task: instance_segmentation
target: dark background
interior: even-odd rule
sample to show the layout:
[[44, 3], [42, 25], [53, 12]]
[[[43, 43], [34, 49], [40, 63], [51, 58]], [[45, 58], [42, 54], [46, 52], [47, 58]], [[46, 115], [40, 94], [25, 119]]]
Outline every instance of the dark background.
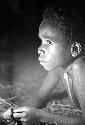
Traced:
[[[80, 23], [81, 30], [79, 32], [84, 34], [85, 30], [84, 26], [85, 24], [85, 5], [83, 0], [78, 1], [72, 0], [55, 0], [57, 1], [51, 0], [27, 0], [29, 1], [23, 0], [1, 0], [0, 3], [0, 90], [1, 88], [0, 93], [1, 97], [6, 98], [10, 98], [13, 96], [17, 95], [28, 94], [38, 90], [44, 79], [47, 73], [39, 63], [37, 59], [38, 58], [37, 49], [40, 45], [40, 41], [38, 37], [38, 29], [42, 19], [43, 10], [44, 10], [46, 6], [52, 5], [56, 5], [56, 8], [62, 8], [60, 7], [67, 8], [72, 8], [76, 10], [82, 18], [82, 20]], [[58, 89], [60, 88], [61, 90], [65, 88], [61, 85], [59, 87], [56, 91], [60, 90]]]
[[[85, 17], [85, 8], [83, 0], [81, 1], [69, 0], [49, 0], [32, 0], [26, 1], [28, 0], [2, 0], [4, 1], [0, 1], [0, 38], [2, 42], [1, 43], [4, 49], [6, 45], [10, 51], [12, 51], [18, 48], [19, 49], [20, 49], [22, 45], [22, 48], [24, 44], [25, 48], [28, 44], [28, 46], [33, 44], [39, 46], [38, 37], [38, 29], [40, 24], [42, 20], [42, 17], [43, 11], [47, 5], [48, 6], [51, 5], [56, 6], [56, 10], [58, 8], [68, 8], [68, 11], [71, 8], [75, 9], [82, 18], [82, 20], [81, 22], [83, 26], [82, 25], [82, 29], [84, 27]], [[1, 39], [6, 38], [10, 36], [11, 38], [15, 37], [15, 36], [20, 38], [21, 37], [26, 36], [32, 38], [33, 38], [33, 40], [29, 40], [25, 39], [25, 41], [23, 40], [17, 40], [17, 37], [15, 41], [8, 40], [7, 42], [4, 40]], [[81, 30], [80, 32], [82, 32]], [[25, 49], [26, 51], [26, 48]]]

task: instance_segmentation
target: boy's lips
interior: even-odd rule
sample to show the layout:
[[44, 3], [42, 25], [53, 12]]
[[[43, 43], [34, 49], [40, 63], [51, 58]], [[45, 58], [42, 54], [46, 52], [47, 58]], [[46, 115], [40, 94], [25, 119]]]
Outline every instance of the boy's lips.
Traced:
[[38, 60], [42, 63], [46, 63], [46, 62], [42, 60]]
[[45, 61], [40, 58], [37, 59], [42, 63], [46, 63], [46, 61]]

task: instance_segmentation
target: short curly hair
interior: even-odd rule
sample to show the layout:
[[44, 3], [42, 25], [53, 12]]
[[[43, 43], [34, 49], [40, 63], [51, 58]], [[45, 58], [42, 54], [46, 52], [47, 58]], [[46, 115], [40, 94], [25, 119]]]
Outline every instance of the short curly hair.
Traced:
[[73, 10], [75, 9], [70, 9], [69, 11], [61, 8], [60, 9], [56, 9], [51, 7], [46, 7], [45, 9], [42, 17], [43, 19], [40, 25], [40, 29], [41, 27], [47, 25], [45, 26], [49, 25], [56, 28], [56, 31], [61, 34], [64, 38], [65, 42], [67, 42], [68, 45], [72, 43], [73, 41], [74, 40], [78, 38], [76, 37], [75, 37], [77, 33], [78, 22], [81, 18], [79, 14], [78, 13]]

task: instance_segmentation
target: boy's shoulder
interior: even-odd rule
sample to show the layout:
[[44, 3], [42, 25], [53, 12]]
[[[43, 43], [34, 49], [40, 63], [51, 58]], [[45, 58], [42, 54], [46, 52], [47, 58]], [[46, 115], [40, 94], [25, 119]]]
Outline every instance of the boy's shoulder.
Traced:
[[82, 69], [80, 70], [85, 69], [85, 56], [82, 56], [80, 57], [74, 61], [72, 65], [72, 69], [75, 70]]

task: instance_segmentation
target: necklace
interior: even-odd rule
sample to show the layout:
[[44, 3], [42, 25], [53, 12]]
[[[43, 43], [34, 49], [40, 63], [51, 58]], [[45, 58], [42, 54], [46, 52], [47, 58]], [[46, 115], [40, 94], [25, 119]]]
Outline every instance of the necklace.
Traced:
[[71, 91], [69, 83], [69, 75], [66, 73], [64, 73], [64, 78], [66, 81], [68, 89], [69, 96], [73, 104], [74, 104], [72, 97]]

